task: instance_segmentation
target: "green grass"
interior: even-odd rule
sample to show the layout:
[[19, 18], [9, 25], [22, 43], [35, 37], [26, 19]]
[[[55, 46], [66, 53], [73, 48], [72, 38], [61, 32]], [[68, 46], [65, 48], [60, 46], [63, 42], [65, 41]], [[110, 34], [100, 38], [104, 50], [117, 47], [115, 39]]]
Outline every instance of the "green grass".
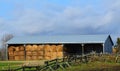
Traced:
[[[120, 63], [110, 62], [102, 62], [97, 61], [93, 62], [89, 62], [85, 64], [86, 63], [77, 64], [79, 65], [74, 65], [69, 68], [66, 68], [65, 71], [94, 71], [92, 70], [97, 71], [114, 71], [120, 70]], [[21, 65], [27, 62], [35, 62], [33, 61], [0, 61], [0, 70], [9, 69], [9, 65], [11, 69], [13, 69], [21, 67]], [[42, 65], [43, 61], [42, 61], [37, 61], [40, 62]], [[64, 71], [61, 69], [57, 70], [60, 71]], [[108, 70], [104, 70], [105, 69], [106, 69]], [[100, 70], [102, 69], [103, 69], [103, 70]]]
[[15, 69], [21, 67], [23, 64], [28, 63], [35, 63], [36, 62], [40, 64], [41, 65], [45, 64], [44, 63], [44, 60], [40, 60], [42, 61], [0, 61], [0, 70], [5, 70], [10, 68], [11, 69]]
[[[84, 63], [77, 65], [75, 65], [71, 67], [66, 69], [66, 71], [115, 71], [114, 68], [114, 67], [120, 67], [120, 64], [118, 63], [113, 63], [105, 62], [101, 62], [95, 61], [97, 62], [90, 62], [86, 64], [82, 64]], [[59, 71], [64, 71], [60, 69]], [[104, 70], [101, 70], [102, 69]], [[119, 68], [119, 69], [120, 69], [120, 68]]]

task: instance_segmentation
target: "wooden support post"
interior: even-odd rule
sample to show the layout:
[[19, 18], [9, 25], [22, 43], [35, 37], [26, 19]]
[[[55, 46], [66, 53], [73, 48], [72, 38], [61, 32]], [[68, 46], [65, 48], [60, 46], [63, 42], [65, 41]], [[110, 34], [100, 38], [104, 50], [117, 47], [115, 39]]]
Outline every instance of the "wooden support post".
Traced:
[[84, 54], [84, 44], [82, 44], [82, 57]]
[[103, 48], [103, 53], [105, 53], [104, 43], [102, 44]]
[[26, 60], [26, 45], [24, 43], [23, 47], [24, 45], [24, 60]]
[[7, 43], [5, 49], [6, 47], [6, 60], [8, 60], [8, 45]]

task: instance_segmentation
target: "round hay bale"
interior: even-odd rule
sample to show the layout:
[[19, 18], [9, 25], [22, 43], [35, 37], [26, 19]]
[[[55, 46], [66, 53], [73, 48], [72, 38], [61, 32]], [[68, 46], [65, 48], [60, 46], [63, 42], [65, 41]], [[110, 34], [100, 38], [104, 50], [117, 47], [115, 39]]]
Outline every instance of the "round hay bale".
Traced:
[[8, 49], [8, 51], [14, 51], [15, 49], [15, 47], [13, 46], [9, 46]]
[[37, 53], [38, 52], [34, 51], [33, 50], [32, 55], [37, 55]]
[[44, 49], [44, 45], [38, 45], [38, 51], [43, 51]]
[[14, 51], [14, 55], [19, 55], [19, 51]]
[[19, 56], [15, 56], [15, 60], [20, 60], [20, 57]]
[[14, 52], [12, 51], [10, 51], [8, 52], [9, 56], [14, 56]]
[[19, 51], [19, 47], [15, 47], [15, 51]]
[[32, 56], [26, 56], [26, 60], [32, 60]]
[[43, 55], [47, 56], [51, 56], [51, 52], [45, 52], [45, 54]]
[[50, 55], [51, 59], [53, 59], [57, 58], [57, 52], [51, 52], [51, 57]]
[[27, 55], [32, 55], [32, 52], [31, 51], [27, 51], [26, 54]]
[[9, 56], [9, 60], [15, 60], [14, 57], [15, 56]]
[[19, 51], [18, 54], [21, 55], [25, 55], [25, 52], [23, 51]]
[[25, 49], [26, 47], [26, 51], [31, 51], [32, 45], [26, 45]]
[[38, 60], [42, 60], [43, 58], [43, 56], [38, 56]]
[[51, 60], [51, 57], [49, 56], [45, 56], [44, 59], [47, 60]]
[[50, 51], [51, 47], [50, 49], [50, 45], [44, 45], [44, 51]]
[[44, 55], [43, 52], [44, 51], [38, 51], [38, 55], [40, 56]]
[[32, 60], [38, 60], [38, 57], [36, 56], [32, 56]]
[[56, 45], [52, 45], [50, 49], [51, 52], [56, 52]]
[[57, 57], [60, 58], [58, 57], [63, 57], [63, 52], [57, 52]]
[[20, 60], [25, 60], [25, 57], [23, 56], [19, 56], [20, 58]]
[[37, 50], [38, 49], [38, 45], [33, 45], [33, 49], [34, 47], [33, 51]]
[[19, 46], [19, 50], [22, 51], [24, 51], [24, 46]]
[[62, 45], [58, 45], [56, 48], [57, 52], [59, 52], [63, 51], [63, 46]]

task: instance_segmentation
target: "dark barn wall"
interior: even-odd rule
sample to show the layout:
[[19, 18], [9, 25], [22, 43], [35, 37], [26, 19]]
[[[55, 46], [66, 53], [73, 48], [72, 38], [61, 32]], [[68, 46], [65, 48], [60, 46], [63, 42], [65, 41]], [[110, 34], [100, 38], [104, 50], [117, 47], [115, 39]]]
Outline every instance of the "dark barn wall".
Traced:
[[103, 48], [102, 44], [85, 44], [84, 47], [84, 53], [86, 54], [87, 53], [91, 53], [89, 52], [96, 51], [94, 52], [99, 53], [103, 52]]

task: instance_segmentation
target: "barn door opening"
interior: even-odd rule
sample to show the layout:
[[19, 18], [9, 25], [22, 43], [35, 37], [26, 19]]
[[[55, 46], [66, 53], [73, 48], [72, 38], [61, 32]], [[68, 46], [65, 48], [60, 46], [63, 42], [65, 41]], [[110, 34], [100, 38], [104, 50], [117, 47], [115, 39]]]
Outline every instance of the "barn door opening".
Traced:
[[82, 53], [82, 48], [81, 44], [64, 44], [64, 52], [68, 55], [74, 55], [78, 54], [81, 55]]

